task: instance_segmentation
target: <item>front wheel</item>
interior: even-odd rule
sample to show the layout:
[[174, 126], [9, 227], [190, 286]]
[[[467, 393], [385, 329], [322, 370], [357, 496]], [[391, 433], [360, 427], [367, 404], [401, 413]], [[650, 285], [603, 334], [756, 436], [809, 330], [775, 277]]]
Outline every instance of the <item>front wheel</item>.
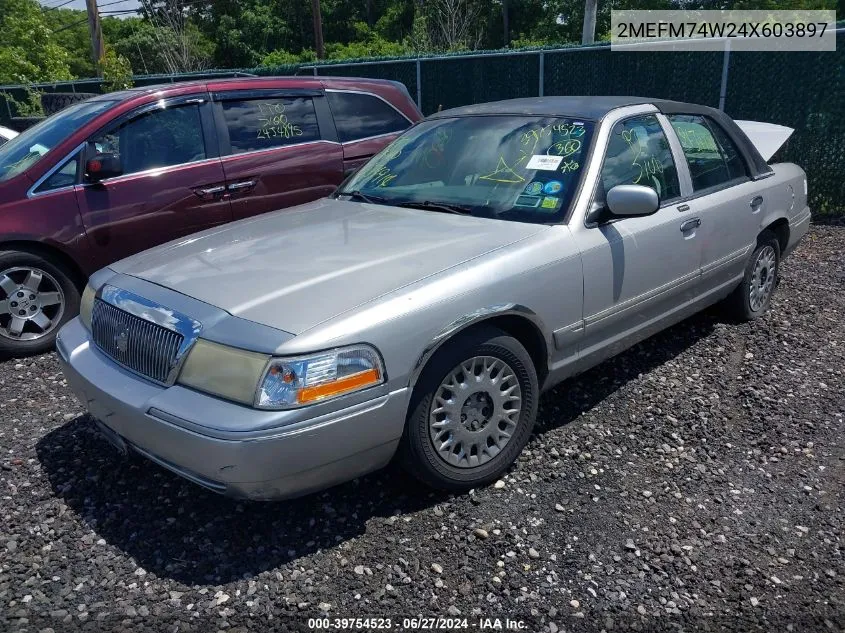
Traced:
[[37, 254], [18, 251], [0, 251], [0, 355], [19, 356], [47, 351], [52, 348], [58, 329], [78, 312], [80, 298], [78, 289], [63, 266]]
[[413, 394], [400, 451], [401, 461], [408, 471], [429, 486], [456, 492], [486, 485], [498, 479], [515, 460], [528, 440], [536, 417], [539, 387], [536, 370], [529, 354], [516, 339], [497, 329], [483, 328], [466, 333], [447, 343], [431, 359], [421, 375]]
[[740, 320], [748, 321], [756, 319], [763, 315], [768, 308], [777, 283], [780, 259], [780, 246], [777, 237], [771, 231], [765, 231], [759, 236], [757, 245], [746, 267], [742, 282], [728, 299], [727, 304], [733, 316]]

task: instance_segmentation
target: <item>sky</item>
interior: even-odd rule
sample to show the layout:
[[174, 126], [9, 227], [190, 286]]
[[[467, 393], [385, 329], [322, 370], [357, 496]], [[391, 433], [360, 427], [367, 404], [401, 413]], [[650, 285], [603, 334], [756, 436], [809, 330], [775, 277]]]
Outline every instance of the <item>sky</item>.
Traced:
[[[140, 5], [139, 0], [97, 0], [102, 12], [121, 10], [128, 10], [137, 9]], [[61, 8], [86, 10], [86, 0], [72, 0]], [[54, 7], [62, 4], [68, 0], [39, 0], [40, 4], [46, 7]]]

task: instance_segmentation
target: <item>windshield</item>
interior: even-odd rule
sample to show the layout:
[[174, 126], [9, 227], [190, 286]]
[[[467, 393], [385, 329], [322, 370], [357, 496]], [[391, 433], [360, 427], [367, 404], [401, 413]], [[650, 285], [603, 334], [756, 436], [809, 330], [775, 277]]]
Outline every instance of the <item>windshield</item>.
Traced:
[[579, 182], [593, 130], [592, 122], [569, 118], [501, 115], [497, 116], [473, 116], [425, 121], [410, 130], [378, 154], [345, 184], [340, 195], [355, 192], [358, 198], [382, 204], [414, 206], [514, 221], [540, 223], [559, 222], [566, 215]]
[[71, 106], [47, 118], [6, 143], [0, 147], [0, 181], [9, 179], [24, 171], [36, 163], [53, 148], [96, 116], [116, 103], [116, 101], [86, 101]]

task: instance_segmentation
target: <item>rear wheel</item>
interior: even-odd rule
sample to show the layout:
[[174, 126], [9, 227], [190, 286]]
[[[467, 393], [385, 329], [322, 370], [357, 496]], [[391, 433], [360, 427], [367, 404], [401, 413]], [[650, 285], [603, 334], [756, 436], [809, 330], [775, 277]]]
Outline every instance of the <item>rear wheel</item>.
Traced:
[[456, 492], [486, 485], [497, 479], [514, 462], [529, 438], [536, 417], [539, 388], [536, 371], [530, 356], [520, 342], [495, 328], [484, 328], [467, 333], [446, 344], [429, 362], [421, 375], [413, 394], [400, 454], [404, 466], [415, 476], [432, 487]]
[[47, 351], [53, 346], [58, 329], [78, 312], [80, 299], [79, 292], [68, 271], [61, 265], [43, 256], [19, 251], [0, 251], [0, 354], [16, 356]]
[[769, 231], [765, 231], [758, 237], [758, 243], [747, 264], [742, 282], [728, 298], [726, 304], [734, 318], [747, 321], [757, 319], [765, 313], [769, 306], [777, 283], [780, 258], [780, 246], [776, 235]]

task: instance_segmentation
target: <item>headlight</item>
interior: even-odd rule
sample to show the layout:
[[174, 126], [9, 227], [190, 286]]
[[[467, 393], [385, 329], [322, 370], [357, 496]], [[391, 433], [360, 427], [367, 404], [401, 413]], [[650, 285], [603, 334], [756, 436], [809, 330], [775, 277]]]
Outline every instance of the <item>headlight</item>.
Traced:
[[94, 288], [90, 285], [86, 285], [80, 301], [80, 308], [79, 315], [82, 323], [86, 329], [91, 330], [92, 313], [93, 309], [96, 292]]
[[371, 346], [357, 345], [299, 357], [273, 359], [267, 367], [257, 394], [255, 405], [260, 408], [294, 408], [337, 397], [384, 383], [384, 372], [379, 354]]
[[192, 347], [179, 376], [179, 383], [208, 393], [249, 405], [253, 405], [257, 386], [270, 359], [268, 355], [250, 352], [200, 339]]

